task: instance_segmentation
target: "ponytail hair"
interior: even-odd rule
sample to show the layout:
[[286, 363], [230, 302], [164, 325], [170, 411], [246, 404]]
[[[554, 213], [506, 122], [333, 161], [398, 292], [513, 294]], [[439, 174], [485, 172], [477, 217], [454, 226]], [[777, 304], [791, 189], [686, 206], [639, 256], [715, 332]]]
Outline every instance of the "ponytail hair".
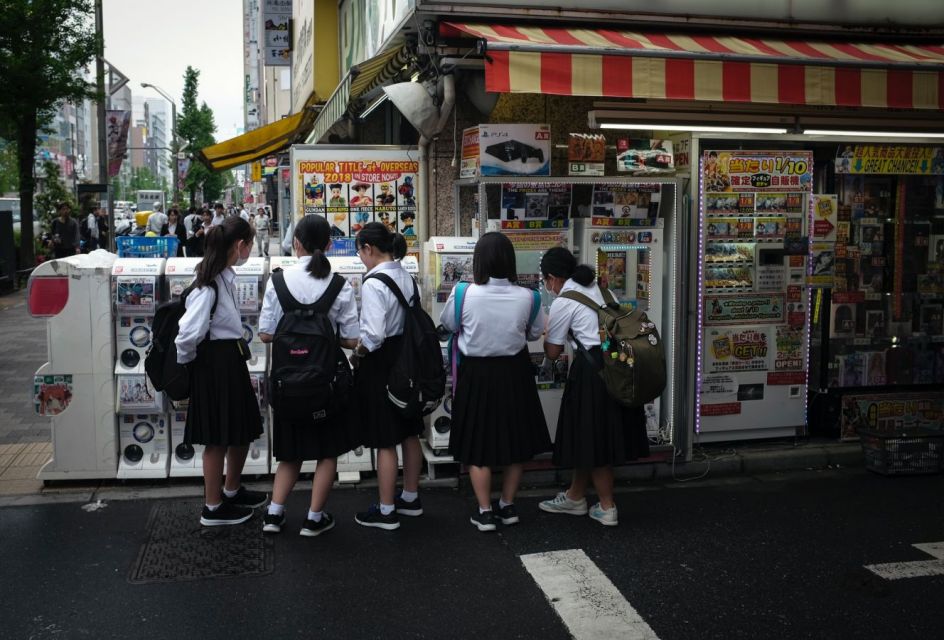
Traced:
[[389, 231], [387, 227], [381, 222], [369, 222], [358, 233], [355, 240], [355, 247], [372, 246], [382, 253], [391, 255], [394, 260], [400, 260], [406, 255], [407, 249], [406, 239], [401, 234]]
[[330, 226], [326, 218], [313, 214], [304, 216], [296, 223], [294, 237], [311, 257], [306, 270], [312, 278], [321, 279], [328, 277], [331, 272], [331, 265], [324, 252], [330, 242]]
[[570, 251], [563, 247], [553, 247], [544, 253], [541, 259], [540, 269], [542, 276], [553, 276], [573, 280], [581, 286], [588, 286], [593, 283], [596, 276], [594, 270], [586, 265], [578, 264], [576, 259]]
[[225, 218], [223, 223], [211, 227], [205, 236], [205, 250], [203, 259], [196, 267], [195, 286], [200, 287], [208, 286], [221, 273], [227, 268], [230, 254], [237, 242], [241, 240], [247, 243], [252, 243], [255, 233], [250, 224], [238, 216]]

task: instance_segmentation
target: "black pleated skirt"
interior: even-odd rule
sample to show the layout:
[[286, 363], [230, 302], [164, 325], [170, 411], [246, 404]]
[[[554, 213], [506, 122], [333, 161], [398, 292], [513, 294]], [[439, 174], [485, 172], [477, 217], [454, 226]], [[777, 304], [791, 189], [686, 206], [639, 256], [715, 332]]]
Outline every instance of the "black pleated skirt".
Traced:
[[453, 407], [449, 451], [455, 459], [469, 465], [492, 467], [524, 462], [551, 449], [551, 442], [534, 379], [533, 367], [527, 350], [516, 355], [499, 357], [463, 357], [460, 365]]
[[422, 418], [410, 420], [402, 417], [388, 398], [386, 386], [389, 372], [396, 362], [402, 343], [402, 336], [386, 337], [380, 348], [361, 358], [358, 368], [354, 370], [354, 391], [352, 405], [352, 419], [357, 441], [365, 447], [380, 448], [394, 447], [409, 437], [422, 434], [423, 422]]
[[262, 434], [262, 421], [258, 402], [250, 381], [247, 364], [239, 349], [238, 340], [204, 340], [198, 347], [196, 357], [190, 368], [191, 391], [187, 415], [184, 442], [191, 444], [234, 446], [246, 446]]
[[273, 427], [272, 432], [273, 454], [278, 461], [294, 461], [317, 460], [336, 457], [353, 449], [358, 445], [352, 432], [349, 413], [327, 417], [317, 421], [313, 419], [301, 420], [294, 416], [284, 418], [273, 408]]
[[[649, 446], [644, 408], [625, 408], [610, 396], [602, 379], [588, 361], [584, 354], [577, 352], [574, 356], [562, 398], [553, 457], [554, 464], [561, 467], [593, 468], [619, 464], [649, 455]], [[589, 351], [602, 368], [602, 352], [598, 346]]]

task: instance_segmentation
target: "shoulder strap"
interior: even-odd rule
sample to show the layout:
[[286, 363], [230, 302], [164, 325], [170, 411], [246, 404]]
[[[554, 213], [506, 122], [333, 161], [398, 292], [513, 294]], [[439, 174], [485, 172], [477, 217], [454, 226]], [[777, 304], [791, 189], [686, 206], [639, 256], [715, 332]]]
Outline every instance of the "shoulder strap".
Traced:
[[461, 331], [461, 317], [466, 293], [469, 287], [469, 282], [460, 282], [455, 285], [456, 294], [454, 298], [454, 311], [456, 326], [456, 335]]
[[568, 291], [561, 293], [559, 297], [570, 299], [589, 307], [598, 312], [604, 305], [600, 305], [589, 297], [577, 291], [569, 290]]
[[320, 298], [310, 306], [313, 311], [317, 313], [328, 313], [331, 307], [345, 284], [345, 280], [341, 275], [334, 273], [330, 282], [327, 288]]
[[612, 294], [609, 289], [601, 285], [597, 285], [605, 302], [605, 305], [615, 309], [619, 309], [619, 303]]
[[[410, 308], [410, 305], [405, 298], [396, 282], [389, 276], [383, 273], [375, 273], [365, 277], [365, 279], [375, 278], [381, 281], [393, 292], [400, 304], [406, 309]], [[416, 284], [414, 280], [414, 299], [416, 296]]]
[[[211, 322], [217, 308], [218, 300], [218, 288], [215, 281], [210, 281], [209, 286], [214, 290], [214, 301], [211, 307], [210, 316]], [[180, 300], [185, 303], [187, 297], [195, 289], [195, 284], [190, 284], [181, 294]]]
[[533, 298], [532, 303], [532, 307], [527, 327], [527, 332], [529, 332], [537, 317], [540, 309], [541, 301], [540, 291], [531, 289]]
[[290, 292], [285, 282], [282, 270], [272, 271], [271, 278], [279, 302], [283, 312], [289, 312], [303, 309], [304, 308]]

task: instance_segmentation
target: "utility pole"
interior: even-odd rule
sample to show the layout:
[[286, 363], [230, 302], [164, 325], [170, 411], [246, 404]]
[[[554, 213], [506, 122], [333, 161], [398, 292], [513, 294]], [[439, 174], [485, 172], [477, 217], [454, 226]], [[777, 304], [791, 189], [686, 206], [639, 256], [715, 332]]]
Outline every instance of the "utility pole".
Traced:
[[[96, 70], [97, 89], [99, 96], [97, 107], [98, 127], [99, 183], [105, 185], [109, 185], [109, 175], [106, 121], [106, 102], [108, 98], [105, 87], [105, 69], [103, 19], [102, 0], [95, 0], [95, 17], [97, 41]], [[109, 245], [108, 249], [112, 252], [116, 250], [114, 213], [110, 188], [108, 192], [108, 229], [107, 233]]]

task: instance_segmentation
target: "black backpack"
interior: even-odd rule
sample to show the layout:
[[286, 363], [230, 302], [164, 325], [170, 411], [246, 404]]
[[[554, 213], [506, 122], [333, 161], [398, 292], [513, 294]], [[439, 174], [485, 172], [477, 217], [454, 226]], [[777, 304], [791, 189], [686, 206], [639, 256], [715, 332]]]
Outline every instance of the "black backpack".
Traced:
[[[152, 325], [152, 341], [145, 358], [145, 371], [155, 390], [164, 392], [171, 400], [178, 401], [187, 399], [190, 394], [190, 385], [189, 372], [186, 366], [177, 362], [177, 351], [175, 340], [179, 331], [179, 322], [186, 310], [186, 298], [194, 288], [193, 284], [184, 290], [178, 299], [158, 305]], [[213, 289], [215, 298], [210, 312], [211, 322], [217, 306], [218, 298], [218, 290], [215, 282], [211, 282], [209, 286]]]
[[432, 412], [439, 406], [445, 394], [446, 377], [439, 338], [433, 321], [420, 305], [418, 290], [415, 280], [412, 301], [408, 303], [395, 281], [386, 274], [376, 273], [364, 278], [378, 278], [394, 293], [405, 312], [405, 321], [401, 351], [389, 374], [387, 384], [388, 398], [403, 417], [410, 418], [419, 418]]
[[273, 271], [271, 279], [284, 315], [279, 322], [272, 343], [271, 354], [272, 364], [269, 376], [269, 397], [271, 405], [280, 418], [320, 420], [344, 412], [349, 405], [353, 384], [352, 373], [328, 314], [345, 283], [343, 276], [334, 273], [326, 290], [318, 300], [309, 304], [301, 304], [288, 291], [281, 268]]

